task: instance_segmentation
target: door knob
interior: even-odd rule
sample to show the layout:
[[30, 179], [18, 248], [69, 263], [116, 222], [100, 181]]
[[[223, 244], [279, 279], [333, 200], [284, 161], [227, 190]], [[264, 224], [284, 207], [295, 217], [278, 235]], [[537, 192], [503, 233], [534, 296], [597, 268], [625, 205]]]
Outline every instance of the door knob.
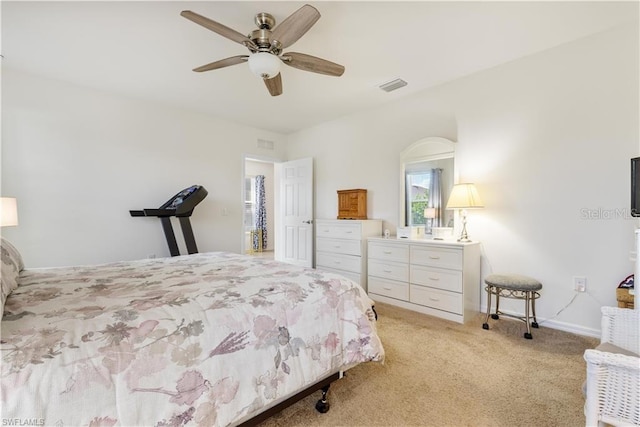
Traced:
[[307, 221], [303, 221], [303, 223], [308, 224], [312, 224], [313, 220], [305, 220]]

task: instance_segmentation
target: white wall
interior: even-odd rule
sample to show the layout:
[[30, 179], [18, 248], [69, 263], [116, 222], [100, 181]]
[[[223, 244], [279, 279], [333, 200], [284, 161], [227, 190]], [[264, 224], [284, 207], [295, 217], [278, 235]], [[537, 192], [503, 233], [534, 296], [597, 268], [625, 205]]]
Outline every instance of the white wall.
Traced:
[[[546, 325], [594, 335], [598, 335], [601, 305], [616, 305], [615, 290], [617, 283], [634, 270], [628, 254], [633, 249], [635, 221], [623, 215], [630, 208], [629, 159], [639, 154], [638, 53], [638, 30], [637, 26], [621, 28], [587, 38], [449, 83], [379, 109], [367, 111], [289, 135], [288, 158], [314, 156], [316, 166], [316, 218], [333, 218], [336, 210], [335, 190], [343, 188], [367, 188], [369, 198], [368, 217], [384, 220], [384, 228], [394, 229], [399, 220], [399, 153], [413, 142], [429, 136], [445, 137], [456, 141], [456, 167], [460, 182], [476, 182], [487, 209], [470, 212], [468, 225], [470, 236], [483, 244], [483, 275], [493, 272], [516, 272], [538, 278], [545, 286], [537, 307], [539, 320], [553, 318], [574, 296], [572, 276], [586, 276], [588, 293], [578, 295], [573, 303]], [[504, 309], [522, 312], [522, 301], [505, 301]], [[585, 219], [590, 212], [597, 218]]]
[[[194, 184], [204, 185], [209, 195], [195, 210], [191, 220], [199, 251], [225, 250], [239, 253], [242, 239], [242, 174], [244, 158], [246, 154], [283, 158], [283, 135], [232, 123], [201, 114], [105, 93], [65, 83], [24, 74], [5, 67], [2, 71], [2, 195], [18, 197], [19, 227], [2, 229], [2, 233], [20, 249], [28, 267], [38, 267], [95, 263], [142, 258], [149, 255], [168, 256], [169, 252], [159, 220], [155, 218], [131, 218], [129, 209], [157, 208], [180, 190]], [[257, 138], [275, 141], [275, 150], [257, 149]], [[175, 220], [174, 225], [181, 253], [186, 253], [179, 225]]]

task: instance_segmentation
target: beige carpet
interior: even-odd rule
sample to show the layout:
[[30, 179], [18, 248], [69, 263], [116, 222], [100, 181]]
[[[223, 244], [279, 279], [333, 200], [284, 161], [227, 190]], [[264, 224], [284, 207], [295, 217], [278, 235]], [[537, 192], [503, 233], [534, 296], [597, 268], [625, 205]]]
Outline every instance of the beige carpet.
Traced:
[[323, 415], [314, 409], [321, 392], [316, 392], [264, 422], [261, 426], [541, 426], [584, 426], [582, 386], [585, 376], [584, 350], [597, 345], [597, 340], [547, 328], [542, 324], [539, 329], [532, 329], [533, 340], [525, 340], [523, 336], [524, 322], [508, 319], [490, 320], [491, 330], [482, 330], [483, 316], [479, 315], [469, 323], [462, 325], [387, 305], [379, 304], [375, 307], [379, 313], [378, 330], [386, 351], [385, 364], [366, 363], [349, 370], [346, 377], [333, 383], [329, 393], [330, 411]]

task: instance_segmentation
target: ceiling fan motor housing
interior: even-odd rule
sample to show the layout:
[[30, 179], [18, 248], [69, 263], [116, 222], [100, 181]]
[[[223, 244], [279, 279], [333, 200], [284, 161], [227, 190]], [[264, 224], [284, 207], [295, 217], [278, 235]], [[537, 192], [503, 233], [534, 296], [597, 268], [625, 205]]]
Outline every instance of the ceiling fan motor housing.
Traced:
[[249, 38], [258, 46], [260, 51], [269, 51], [271, 46], [270, 35], [271, 37], [271, 31], [268, 29], [256, 29], [250, 33]]
[[260, 49], [257, 50], [264, 52], [273, 52], [276, 56], [280, 54], [282, 50], [279, 42], [271, 40], [272, 30], [277, 22], [271, 14], [262, 12], [255, 15], [255, 22], [258, 27], [258, 29], [251, 32], [248, 36], [255, 45]]

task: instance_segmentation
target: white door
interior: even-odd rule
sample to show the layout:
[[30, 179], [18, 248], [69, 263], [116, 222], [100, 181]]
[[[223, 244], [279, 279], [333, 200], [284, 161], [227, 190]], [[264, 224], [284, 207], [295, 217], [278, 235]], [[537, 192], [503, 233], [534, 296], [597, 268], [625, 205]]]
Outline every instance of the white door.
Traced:
[[282, 219], [279, 242], [282, 247], [279, 258], [283, 261], [290, 263], [307, 267], [313, 267], [313, 158], [307, 158], [280, 163], [280, 207]]

